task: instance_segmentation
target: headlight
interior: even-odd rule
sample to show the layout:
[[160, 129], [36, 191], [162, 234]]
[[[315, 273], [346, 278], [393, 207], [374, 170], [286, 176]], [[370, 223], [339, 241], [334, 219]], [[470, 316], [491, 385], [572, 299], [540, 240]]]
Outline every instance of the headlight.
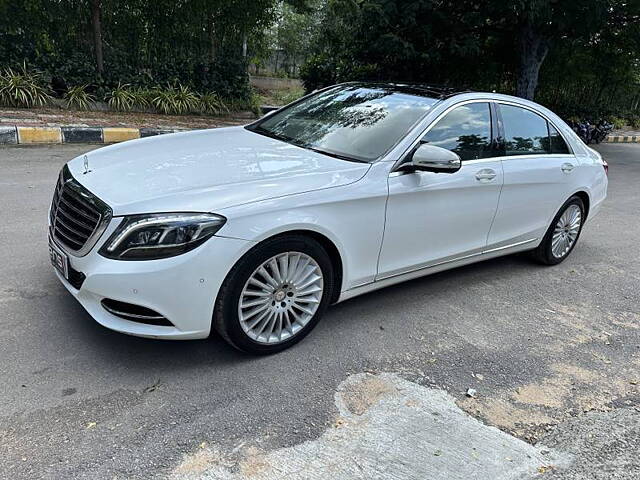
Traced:
[[224, 224], [226, 219], [221, 216], [212, 214], [186, 213], [167, 213], [163, 214], [133, 215], [125, 218], [99, 251], [101, 255], [109, 258], [123, 260], [150, 260], [170, 257], [182, 254], [199, 246], [216, 233]]

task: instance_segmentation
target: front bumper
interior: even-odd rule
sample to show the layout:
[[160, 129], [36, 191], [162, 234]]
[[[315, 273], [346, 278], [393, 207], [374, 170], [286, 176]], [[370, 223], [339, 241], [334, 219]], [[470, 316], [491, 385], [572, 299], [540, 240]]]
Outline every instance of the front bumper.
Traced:
[[[58, 277], [64, 285], [98, 323], [115, 331], [143, 337], [170, 339], [187, 339], [206, 338], [210, 333], [213, 310], [218, 291], [227, 274], [235, 263], [253, 244], [249, 241], [215, 236], [194, 250], [178, 256], [159, 260], [137, 261], [123, 261], [108, 259], [97, 253], [101, 245], [116, 227], [117, 221], [112, 221], [100, 240], [85, 257], [69, 256], [69, 266], [87, 276], [79, 289], [76, 289], [55, 270]], [[105, 298], [147, 307], [159, 313], [171, 322], [174, 326], [157, 326], [126, 320], [110, 313], [100, 303]]]

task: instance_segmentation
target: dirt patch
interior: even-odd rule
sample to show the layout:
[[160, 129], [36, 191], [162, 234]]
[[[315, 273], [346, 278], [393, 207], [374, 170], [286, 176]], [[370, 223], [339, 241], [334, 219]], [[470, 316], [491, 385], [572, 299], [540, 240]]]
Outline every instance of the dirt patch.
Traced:
[[199, 449], [193, 453], [184, 456], [183, 460], [174, 471], [174, 477], [181, 478], [197, 477], [215, 465], [218, 465], [224, 461], [219, 451], [214, 450], [202, 444]]
[[551, 368], [555, 374], [539, 383], [534, 383], [516, 388], [515, 392], [511, 395], [513, 401], [530, 405], [535, 405], [552, 408], [558, 408], [565, 404], [567, 398], [571, 393], [571, 387], [577, 383], [582, 383], [586, 385], [593, 384], [597, 382], [599, 376], [595, 373], [586, 369], [572, 365], [555, 364]]
[[382, 381], [379, 377], [371, 375], [367, 375], [363, 380], [357, 383], [346, 385], [344, 390], [341, 393], [342, 399], [349, 411], [356, 415], [361, 415], [372, 406], [378, 402], [382, 397], [395, 391], [393, 387], [390, 383]]
[[640, 314], [628, 311], [608, 311], [601, 308], [595, 298], [594, 303], [580, 303], [565, 305], [551, 302], [540, 305], [541, 318], [537, 371], [527, 372], [527, 383], [505, 386], [474, 399], [463, 399], [458, 402], [463, 409], [489, 423], [530, 441], [535, 441], [550, 426], [586, 412], [597, 411], [606, 412], [618, 404], [636, 406], [640, 397], [638, 382], [639, 349], [629, 350], [628, 340], [629, 332], [636, 331], [640, 325]]
[[519, 406], [506, 399], [495, 397], [478, 399], [466, 398], [458, 402], [459, 406], [468, 413], [476, 417], [483, 419], [486, 423], [496, 426], [521, 438], [526, 438], [531, 430], [546, 425], [554, 423], [554, 418], [545, 413], [541, 408]]
[[613, 377], [594, 362], [593, 368], [585, 368], [570, 364], [556, 363], [550, 366], [550, 374], [538, 381], [486, 397], [475, 399], [465, 399], [458, 402], [461, 408], [491, 424], [499, 427], [519, 437], [532, 441], [550, 425], [558, 424], [568, 417], [591, 411], [610, 411], [612, 402], [619, 398], [637, 398], [640, 394], [640, 389], [634, 379], [634, 371], [638, 368], [633, 365], [616, 370]]
[[240, 462], [240, 473], [246, 478], [253, 478], [264, 474], [271, 469], [271, 465], [268, 460], [263, 451], [255, 447], [248, 447], [244, 453], [244, 457]]

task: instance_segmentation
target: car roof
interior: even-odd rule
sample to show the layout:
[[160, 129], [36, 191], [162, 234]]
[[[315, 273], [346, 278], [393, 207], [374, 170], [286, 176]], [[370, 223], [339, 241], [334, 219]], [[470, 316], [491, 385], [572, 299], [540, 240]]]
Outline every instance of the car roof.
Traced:
[[351, 85], [366, 88], [383, 88], [403, 93], [407, 93], [441, 100], [446, 99], [459, 94], [466, 93], [472, 93], [471, 90], [453, 87], [421, 83], [403, 82], [347, 82], [342, 85]]

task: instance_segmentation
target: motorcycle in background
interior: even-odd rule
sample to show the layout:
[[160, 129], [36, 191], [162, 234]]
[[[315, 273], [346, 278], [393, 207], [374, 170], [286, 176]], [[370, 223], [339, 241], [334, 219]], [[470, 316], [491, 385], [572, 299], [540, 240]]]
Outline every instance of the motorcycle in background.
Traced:
[[569, 124], [579, 137], [583, 140], [585, 144], [589, 144], [593, 142], [598, 143], [602, 142], [613, 129], [613, 124], [603, 119], [594, 124], [588, 120], [583, 120], [575, 122], [569, 122]]
[[599, 143], [606, 139], [608, 135], [613, 129], [614, 125], [611, 123], [603, 119], [601, 119], [595, 126], [591, 136], [592, 140]]

